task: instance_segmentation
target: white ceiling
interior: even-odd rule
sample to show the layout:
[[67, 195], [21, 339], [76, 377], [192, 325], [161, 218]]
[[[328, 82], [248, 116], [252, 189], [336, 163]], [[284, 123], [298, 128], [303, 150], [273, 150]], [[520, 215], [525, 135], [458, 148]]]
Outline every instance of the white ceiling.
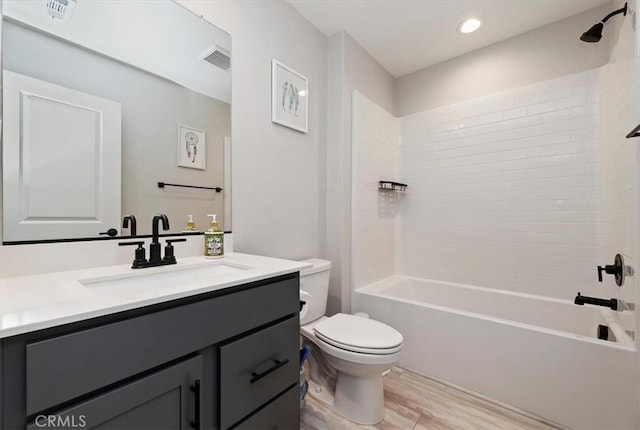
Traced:
[[[325, 34], [329, 36], [343, 29], [351, 36], [394, 76], [398, 77], [562, 19], [604, 4], [609, 4], [609, 0], [287, 0], [290, 4]], [[483, 26], [474, 33], [464, 35], [457, 32], [458, 25], [464, 20], [472, 16], [481, 18]]]

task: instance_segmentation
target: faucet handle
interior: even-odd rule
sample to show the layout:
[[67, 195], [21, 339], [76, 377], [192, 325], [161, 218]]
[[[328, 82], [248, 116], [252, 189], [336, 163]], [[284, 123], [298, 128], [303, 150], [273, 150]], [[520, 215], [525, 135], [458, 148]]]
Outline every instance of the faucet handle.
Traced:
[[172, 243], [177, 242], [186, 242], [187, 238], [182, 238], [178, 239], [167, 239], [166, 241], [166, 245], [164, 251], [164, 256], [163, 260], [169, 262], [175, 263], [176, 261], [174, 253], [174, 249]]
[[143, 266], [147, 262], [146, 255], [146, 251], [144, 247], [144, 241], [134, 241], [130, 242], [121, 242], [117, 244], [120, 246], [132, 246], [136, 245], [139, 247], [135, 251], [135, 256], [132, 264], [132, 268], [139, 268]]
[[121, 246], [131, 246], [135, 245], [142, 246], [144, 245], [144, 241], [132, 241], [130, 242], [119, 242], [118, 245]]
[[176, 242], [185, 242], [188, 240], [185, 238], [181, 238], [179, 239], [168, 239], [166, 240], [167, 244], [170, 244]]

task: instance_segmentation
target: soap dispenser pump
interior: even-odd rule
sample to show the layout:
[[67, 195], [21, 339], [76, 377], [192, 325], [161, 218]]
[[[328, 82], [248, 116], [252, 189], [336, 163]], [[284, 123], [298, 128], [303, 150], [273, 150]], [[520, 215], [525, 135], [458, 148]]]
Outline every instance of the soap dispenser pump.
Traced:
[[208, 214], [207, 216], [211, 217], [210, 228], [204, 234], [204, 256], [207, 258], [221, 258], [224, 254], [224, 232], [219, 229], [217, 223], [215, 214]]
[[185, 232], [197, 232], [198, 230], [195, 225], [195, 223], [193, 219], [193, 215], [189, 214], [187, 224], [185, 230], [182, 231]]

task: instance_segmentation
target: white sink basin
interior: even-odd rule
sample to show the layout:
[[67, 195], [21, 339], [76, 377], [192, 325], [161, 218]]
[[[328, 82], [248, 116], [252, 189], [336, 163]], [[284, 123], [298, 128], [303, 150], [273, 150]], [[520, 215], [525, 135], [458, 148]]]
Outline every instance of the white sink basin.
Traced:
[[106, 277], [78, 280], [83, 285], [90, 288], [125, 288], [150, 287], [154, 288], [173, 287], [177, 287], [186, 284], [205, 284], [209, 282], [215, 283], [217, 278], [221, 276], [241, 272], [252, 268], [251, 267], [228, 263], [220, 261], [189, 265], [187, 266], [163, 266], [156, 268], [137, 269], [135, 273], [130, 273]]

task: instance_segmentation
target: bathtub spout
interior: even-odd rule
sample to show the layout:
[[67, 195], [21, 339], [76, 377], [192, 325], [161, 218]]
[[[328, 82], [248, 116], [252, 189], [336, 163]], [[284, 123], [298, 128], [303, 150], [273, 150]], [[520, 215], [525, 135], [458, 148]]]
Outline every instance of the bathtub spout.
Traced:
[[618, 300], [614, 298], [608, 299], [603, 299], [584, 296], [579, 292], [574, 301], [575, 305], [581, 305], [588, 304], [607, 307], [611, 308], [613, 310], [618, 310]]

